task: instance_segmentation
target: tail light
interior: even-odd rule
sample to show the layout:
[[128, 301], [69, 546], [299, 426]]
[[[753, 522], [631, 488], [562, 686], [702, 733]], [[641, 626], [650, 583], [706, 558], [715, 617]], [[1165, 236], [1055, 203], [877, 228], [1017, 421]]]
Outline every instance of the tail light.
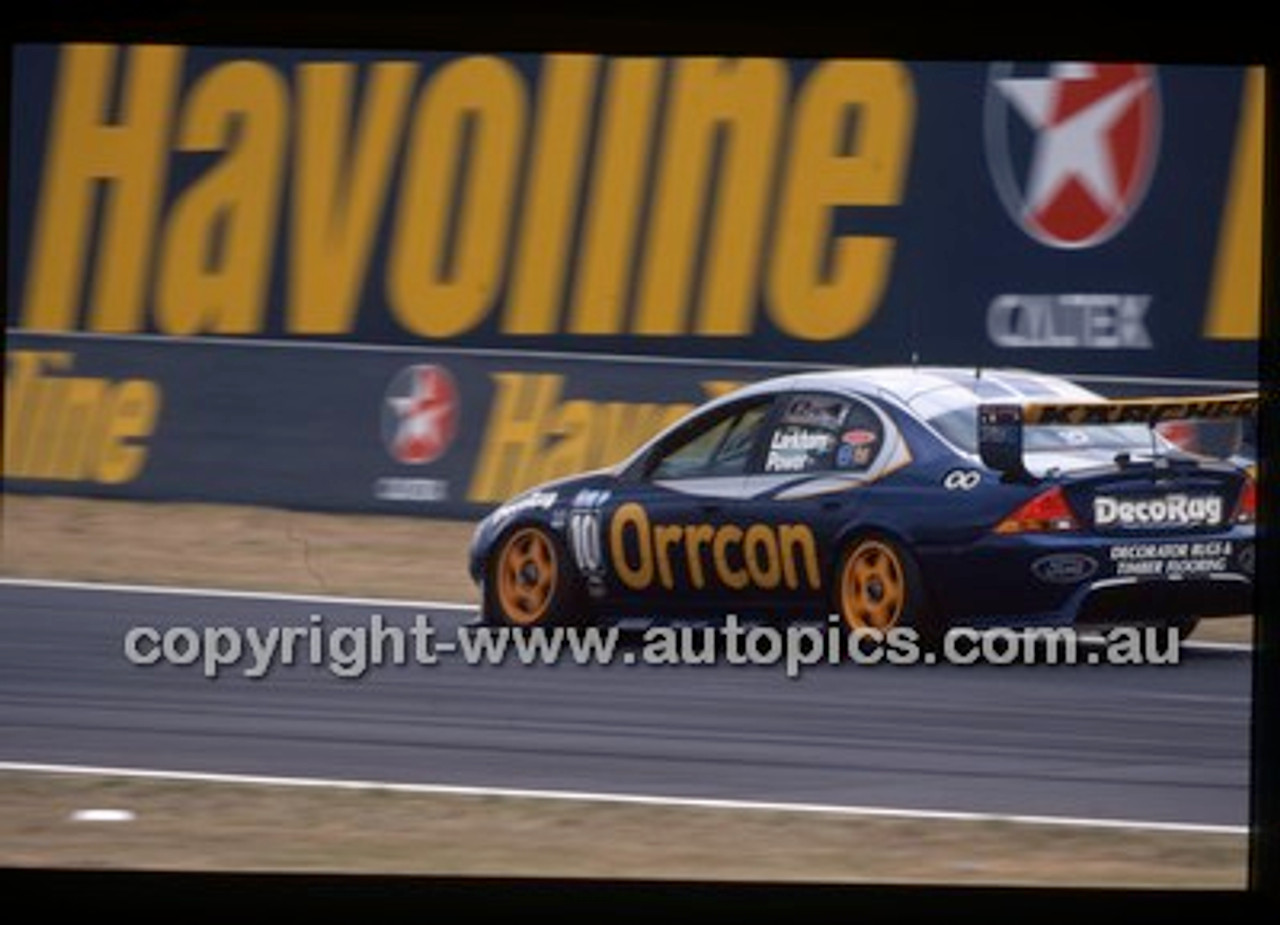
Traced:
[[1080, 526], [1069, 506], [1061, 487], [1056, 486], [1032, 498], [999, 523], [994, 530], [999, 534], [1012, 534], [1032, 532], [1057, 532], [1078, 530]]
[[1245, 475], [1239, 498], [1233, 517], [1233, 521], [1238, 524], [1250, 524], [1256, 521], [1256, 481], [1249, 476]]

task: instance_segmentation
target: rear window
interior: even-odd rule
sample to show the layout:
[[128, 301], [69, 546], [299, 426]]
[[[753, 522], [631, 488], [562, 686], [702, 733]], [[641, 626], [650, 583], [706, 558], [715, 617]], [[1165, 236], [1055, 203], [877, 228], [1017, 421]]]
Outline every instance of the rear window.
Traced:
[[[1162, 438], [1153, 436], [1149, 428], [1143, 424], [1113, 425], [1079, 427], [1067, 425], [1029, 426], [1024, 429], [1023, 445], [1026, 452], [1092, 449], [1115, 451], [1129, 450], [1150, 451], [1155, 439], [1157, 448], [1168, 449], [1169, 445]], [[977, 436], [976, 405], [954, 409], [925, 419], [951, 443], [972, 454], [978, 453]]]

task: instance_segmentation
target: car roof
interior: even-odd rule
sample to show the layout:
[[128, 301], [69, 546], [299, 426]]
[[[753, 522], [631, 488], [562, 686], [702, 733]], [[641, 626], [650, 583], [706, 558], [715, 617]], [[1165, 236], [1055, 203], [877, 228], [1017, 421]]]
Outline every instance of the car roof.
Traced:
[[[700, 412], [757, 396], [770, 396], [796, 390], [813, 390], [876, 398], [897, 402], [918, 418], [929, 419], [957, 408], [973, 408], [980, 402], [1016, 402], [1052, 399], [1086, 401], [1099, 399], [1098, 395], [1062, 378], [1018, 369], [983, 370], [970, 367], [931, 366], [881, 366], [823, 370], [784, 375], [751, 383], [710, 401], [700, 408]], [[670, 425], [644, 443], [616, 466], [623, 469], [683, 425], [687, 418]]]
[[753, 391], [764, 393], [808, 389], [894, 399], [926, 415], [952, 407], [975, 405], [979, 402], [1011, 402], [1097, 399], [1097, 394], [1062, 378], [1020, 369], [982, 369], [971, 367], [932, 366], [889, 366], [827, 370], [795, 374], [771, 379], [740, 390], [737, 395], [744, 396]]

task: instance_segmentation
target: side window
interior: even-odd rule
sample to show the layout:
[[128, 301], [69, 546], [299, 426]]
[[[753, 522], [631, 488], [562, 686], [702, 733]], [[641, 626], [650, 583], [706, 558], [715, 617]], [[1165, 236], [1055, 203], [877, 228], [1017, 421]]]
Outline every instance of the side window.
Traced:
[[677, 437], [674, 444], [662, 452], [650, 465], [648, 476], [655, 480], [739, 475], [744, 473], [758, 432], [770, 406], [770, 401], [766, 399], [745, 407], [736, 408], [695, 423], [691, 430]]
[[880, 418], [870, 407], [858, 400], [822, 394], [801, 394], [786, 399], [782, 410], [768, 436], [762, 471], [769, 474], [800, 473], [823, 471], [863, 472], [870, 468], [884, 443], [884, 429]]

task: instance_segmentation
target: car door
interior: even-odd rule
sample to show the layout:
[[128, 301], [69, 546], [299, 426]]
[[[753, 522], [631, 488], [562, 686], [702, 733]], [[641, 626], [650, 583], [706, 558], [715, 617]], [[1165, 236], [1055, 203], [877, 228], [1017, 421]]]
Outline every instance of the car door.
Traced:
[[759, 450], [759, 441], [773, 404], [773, 396], [757, 396], [718, 406], [694, 417], [655, 446], [626, 477], [618, 481], [607, 504], [601, 547], [607, 564], [609, 595], [622, 612], [700, 613], [720, 607], [731, 596], [739, 577], [731, 548], [737, 532], [733, 512], [742, 495], [745, 475]]
[[800, 610], [824, 603], [842, 528], [857, 517], [867, 492], [879, 477], [908, 458], [902, 438], [888, 416], [860, 397], [816, 391], [797, 391], [781, 397], [759, 440], [759, 448], [743, 481], [740, 498], [727, 513], [744, 527], [744, 564], [750, 575], [756, 606]]

